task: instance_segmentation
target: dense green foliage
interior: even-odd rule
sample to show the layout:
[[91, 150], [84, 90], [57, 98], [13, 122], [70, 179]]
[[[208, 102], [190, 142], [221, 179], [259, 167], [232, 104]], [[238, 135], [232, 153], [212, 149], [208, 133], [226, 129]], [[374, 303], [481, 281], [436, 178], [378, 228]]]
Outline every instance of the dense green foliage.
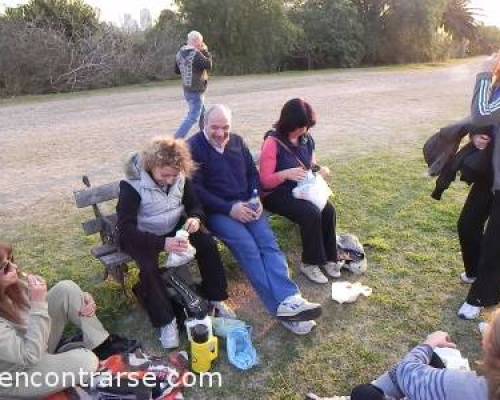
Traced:
[[83, 0], [31, 0], [25, 5], [7, 9], [0, 19], [0, 96], [84, 89], [163, 79], [172, 77], [175, 52], [183, 42], [188, 31], [194, 29], [202, 32], [215, 58], [215, 74], [240, 74], [278, 71], [288, 69], [305, 69], [398, 63], [437, 61], [452, 57], [490, 53], [500, 48], [500, 28], [480, 26], [475, 18], [477, 10], [471, 8], [468, 0], [176, 0], [176, 11], [164, 10], [153, 27], [144, 32], [125, 30], [99, 22], [98, 13]]
[[297, 29], [291, 22], [288, 17], [282, 0], [247, 0], [243, 1], [227, 0], [177, 0], [176, 4], [188, 30], [195, 29], [202, 31], [205, 40], [212, 49], [219, 62], [217, 64], [222, 72], [241, 73], [276, 70], [282, 60], [289, 52], [297, 35]]

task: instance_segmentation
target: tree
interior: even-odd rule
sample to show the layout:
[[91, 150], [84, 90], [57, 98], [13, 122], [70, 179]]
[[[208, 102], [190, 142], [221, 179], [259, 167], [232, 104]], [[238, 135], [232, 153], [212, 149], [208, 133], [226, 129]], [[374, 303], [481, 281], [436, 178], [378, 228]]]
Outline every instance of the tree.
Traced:
[[445, 11], [444, 10], [442, 21], [446, 30], [452, 34], [455, 39], [460, 40], [467, 39], [472, 41], [476, 37], [477, 31], [477, 26], [475, 18], [475, 9], [470, 7], [470, 0], [448, 0]]
[[99, 26], [98, 17], [96, 11], [82, 0], [30, 0], [27, 4], [12, 8], [7, 8], [5, 12], [5, 18], [9, 21], [26, 22], [40, 28], [49, 28], [59, 32], [63, 32], [68, 39], [73, 40], [84, 35], [84, 31], [96, 31]]
[[384, 43], [385, 22], [386, 16], [389, 10], [389, 2], [386, 0], [352, 0], [352, 3], [357, 7], [358, 13], [361, 23], [364, 28], [363, 32], [364, 36], [363, 42], [365, 47], [364, 54], [364, 63], [373, 64], [380, 62], [379, 56], [379, 52]]
[[309, 0], [297, 3], [291, 11], [291, 17], [301, 30], [300, 39], [295, 47], [295, 55], [305, 57], [309, 68], [342, 67], [349, 67], [358, 65], [364, 56], [363, 30], [357, 10], [349, 0]]
[[477, 25], [477, 33], [474, 39], [471, 44], [471, 53], [476, 55], [481, 54], [487, 54], [489, 55], [499, 50], [500, 48], [500, 28], [493, 26]]
[[227, 73], [244, 73], [276, 70], [289, 50], [296, 36], [296, 30], [286, 14], [285, 2], [281, 0], [175, 0], [187, 30], [195, 29], [201, 31], [216, 60], [215, 66], [217, 70]]

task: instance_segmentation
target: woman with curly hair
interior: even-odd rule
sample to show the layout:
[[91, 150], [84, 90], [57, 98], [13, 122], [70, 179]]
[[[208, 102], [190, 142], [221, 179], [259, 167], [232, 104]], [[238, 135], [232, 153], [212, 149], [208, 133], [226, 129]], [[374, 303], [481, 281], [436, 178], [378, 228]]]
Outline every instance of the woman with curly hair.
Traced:
[[189, 233], [189, 241], [196, 250], [196, 257], [202, 279], [202, 293], [209, 300], [218, 316], [235, 317], [234, 313], [224, 302], [228, 297], [224, 268], [215, 241], [211, 235], [200, 230], [205, 215], [193, 189], [190, 178], [195, 166], [188, 148], [183, 140], [168, 138], [154, 138], [141, 154], [135, 154], [126, 162], [126, 180], [120, 181], [120, 193], [117, 207], [119, 236], [121, 248], [136, 261], [140, 269], [141, 300], [154, 327], [161, 328], [160, 340], [164, 348], [176, 348], [179, 344], [177, 323], [171, 302], [166, 293], [159, 266], [159, 256], [161, 252], [181, 254], [188, 249], [188, 241], [174, 236], [177, 230], [184, 226]]

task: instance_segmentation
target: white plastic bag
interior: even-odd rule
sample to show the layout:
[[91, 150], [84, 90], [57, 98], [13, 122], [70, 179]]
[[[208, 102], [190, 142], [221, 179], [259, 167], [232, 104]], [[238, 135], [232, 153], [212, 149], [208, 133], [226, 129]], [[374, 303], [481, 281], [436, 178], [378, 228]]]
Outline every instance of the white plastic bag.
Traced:
[[[189, 243], [186, 251], [181, 254], [173, 253], [169, 253], [166, 263], [166, 267], [176, 267], [187, 264], [193, 260], [196, 254], [196, 249]], [[176, 232], [175, 237], [184, 239], [188, 241], [189, 234], [186, 230], [181, 229]]]
[[329, 198], [333, 193], [326, 182], [320, 174], [315, 174], [311, 171], [308, 171], [306, 178], [298, 183], [296, 187], [292, 190], [292, 194], [295, 198], [309, 201], [319, 208], [319, 210], [323, 210]]
[[458, 370], [465, 371], [470, 371], [470, 367], [468, 359], [462, 357], [461, 353], [459, 350], [451, 348], [435, 348], [434, 351], [439, 357], [443, 362], [448, 369]]
[[372, 290], [370, 287], [362, 285], [361, 283], [357, 282], [353, 284], [349, 282], [345, 281], [341, 281], [332, 283], [332, 299], [336, 301], [341, 304], [346, 303], [352, 303], [356, 301], [360, 295], [367, 297], [372, 294]]

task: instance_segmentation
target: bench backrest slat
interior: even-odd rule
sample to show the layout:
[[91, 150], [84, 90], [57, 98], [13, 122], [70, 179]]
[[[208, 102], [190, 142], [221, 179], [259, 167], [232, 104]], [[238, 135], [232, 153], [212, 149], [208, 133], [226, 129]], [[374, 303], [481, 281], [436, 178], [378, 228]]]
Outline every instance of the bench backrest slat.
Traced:
[[111, 200], [118, 198], [119, 194], [119, 181], [99, 186], [92, 187], [74, 192], [75, 201], [78, 208], [82, 208], [86, 207], [103, 202]]
[[[83, 229], [86, 235], [92, 235], [101, 232], [104, 228], [103, 222], [102, 222], [101, 218], [96, 218], [83, 223], [82, 224]], [[112, 223], [113, 227], [116, 226], [117, 220], [117, 216], [115, 213], [107, 216], [105, 217]]]

